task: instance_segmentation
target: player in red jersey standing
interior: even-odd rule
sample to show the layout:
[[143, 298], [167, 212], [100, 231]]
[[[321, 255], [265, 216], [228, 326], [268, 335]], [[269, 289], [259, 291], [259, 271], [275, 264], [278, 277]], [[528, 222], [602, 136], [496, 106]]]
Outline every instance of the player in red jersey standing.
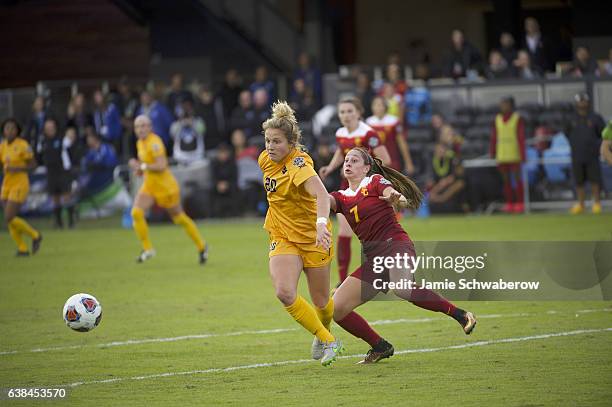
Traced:
[[[341, 166], [348, 151], [356, 147], [364, 147], [386, 165], [390, 165], [391, 161], [388, 150], [381, 141], [379, 135], [369, 126], [360, 119], [364, 109], [358, 98], [348, 98], [340, 101], [338, 105], [338, 116], [343, 126], [336, 133], [336, 142], [338, 147], [329, 164], [318, 169], [320, 177], [323, 181], [326, 176]], [[352, 231], [344, 216], [338, 212], [338, 221], [339, 229], [338, 234], [337, 255], [340, 283], [347, 277], [351, 254], [351, 241]], [[344, 177], [340, 188], [345, 189], [349, 185]]]
[[402, 159], [404, 164], [403, 170], [409, 175], [414, 174], [414, 168], [409, 149], [400, 120], [396, 117], [387, 113], [387, 106], [384, 98], [377, 96], [372, 101], [371, 107], [373, 115], [366, 119], [366, 123], [379, 134], [379, 137], [388, 150], [391, 160], [390, 167], [398, 171], [402, 171]]
[[[382, 359], [392, 356], [394, 351], [393, 346], [378, 335], [370, 326], [367, 321], [353, 310], [371, 299], [380, 291], [387, 292], [387, 288], [380, 288], [381, 282], [399, 282], [398, 277], [413, 279], [410, 269], [385, 269], [376, 273], [376, 258], [394, 258], [398, 255], [415, 256], [414, 244], [395, 218], [394, 207], [398, 207], [417, 209], [420, 204], [422, 195], [417, 186], [401, 173], [383, 165], [378, 159], [374, 158], [364, 149], [356, 148], [349, 151], [345, 158], [343, 172], [349, 184], [349, 188], [329, 194], [331, 210], [344, 215], [362, 243], [366, 261], [344, 281], [334, 294], [334, 320], [349, 333], [367, 342], [371, 347], [362, 363], [375, 363]], [[461, 324], [465, 333], [470, 334], [477, 323], [474, 315], [457, 307], [433, 291], [414, 285], [412, 289], [407, 288], [393, 289], [395, 295], [422, 308], [447, 314]]]

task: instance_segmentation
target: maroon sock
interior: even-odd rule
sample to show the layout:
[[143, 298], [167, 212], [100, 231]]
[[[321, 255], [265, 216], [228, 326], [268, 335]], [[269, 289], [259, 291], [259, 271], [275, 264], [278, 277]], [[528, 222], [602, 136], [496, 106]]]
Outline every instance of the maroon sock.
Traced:
[[516, 182], [516, 193], [517, 201], [515, 202], [522, 203], [523, 203], [524, 197], [524, 190], [522, 180], [520, 176], [518, 176]]
[[509, 179], [504, 183], [503, 189], [504, 193], [504, 197], [507, 204], [511, 204], [513, 201], [513, 196], [512, 185]]
[[353, 311], [341, 320], [335, 322], [352, 335], [361, 339], [368, 343], [372, 347], [377, 345], [381, 338], [371, 327], [365, 319], [355, 312]]
[[431, 290], [417, 286], [412, 289], [410, 302], [421, 308], [437, 312], [445, 313], [460, 322], [463, 318], [464, 311], [458, 308], [447, 300], [435, 292]]
[[340, 282], [344, 281], [348, 274], [348, 269], [350, 261], [351, 255], [351, 236], [338, 236], [337, 255], [338, 267]]

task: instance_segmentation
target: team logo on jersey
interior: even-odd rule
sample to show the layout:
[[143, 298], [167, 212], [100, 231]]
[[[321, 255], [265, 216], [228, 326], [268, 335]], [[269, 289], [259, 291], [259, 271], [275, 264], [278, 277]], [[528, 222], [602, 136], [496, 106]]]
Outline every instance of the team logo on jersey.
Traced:
[[368, 189], [366, 187], [362, 187], [364, 188], [361, 188], [361, 192], [363, 196], [367, 197], [368, 195]]
[[281, 172], [283, 175], [287, 173], [287, 171], [288, 171], [286, 166], [284, 166]]
[[373, 137], [369, 139], [369, 147], [374, 148], [378, 146], [380, 142], [378, 138], [377, 137]]
[[298, 167], [301, 168], [305, 166], [305, 161], [303, 157], [295, 157], [293, 161], [293, 165]]
[[355, 139], [355, 144], [357, 147], [361, 146], [362, 142], [361, 143], [361, 139], [362, 138], [358, 137], [356, 138]]
[[379, 181], [380, 184], [389, 185], [391, 185], [391, 182], [382, 177], [381, 177]]
[[275, 241], [271, 242], [269, 247], [269, 251], [274, 251], [277, 245], [277, 243], [278, 242]]

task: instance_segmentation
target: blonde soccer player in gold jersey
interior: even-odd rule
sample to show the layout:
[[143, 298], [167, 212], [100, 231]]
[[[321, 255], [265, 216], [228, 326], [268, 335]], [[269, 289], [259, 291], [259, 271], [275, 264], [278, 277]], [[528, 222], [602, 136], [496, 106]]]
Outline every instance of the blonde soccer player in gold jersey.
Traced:
[[145, 115], [141, 115], [135, 118], [134, 129], [137, 139], [137, 149], [138, 159], [131, 158], [128, 166], [139, 176], [144, 176], [143, 184], [136, 196], [132, 211], [133, 225], [136, 233], [142, 244], [142, 253], [137, 257], [137, 262], [143, 262], [156, 255], [149, 237], [145, 213], [155, 203], [166, 210], [174, 223], [183, 227], [185, 231], [195, 244], [198, 251], [200, 264], [204, 264], [208, 257], [208, 248], [192, 219], [187, 216], [181, 207], [179, 185], [169, 169], [165, 147], [160, 137], [152, 132], [152, 126], [150, 118]]
[[41, 233], [33, 228], [23, 219], [17, 216], [20, 208], [28, 196], [29, 186], [28, 171], [34, 168], [35, 164], [32, 150], [28, 142], [19, 137], [21, 129], [16, 119], [6, 119], [2, 125], [2, 132], [4, 139], [0, 144], [0, 162], [4, 173], [0, 196], [0, 200], [4, 209], [4, 216], [10, 235], [17, 245], [17, 256], [21, 257], [30, 255], [26, 244], [23, 239], [24, 233], [32, 239], [32, 249], [30, 253], [34, 254], [39, 250], [42, 239]]
[[[293, 111], [286, 102], [279, 102], [273, 105], [272, 117], [263, 123], [266, 147], [259, 157], [258, 162], [262, 170], [269, 206], [264, 225], [269, 234], [269, 269], [276, 295], [290, 315], [300, 324], [315, 336], [312, 348], [312, 358], [321, 360], [323, 366], [331, 364], [343, 350], [343, 344], [330, 333], [330, 325], [333, 315], [333, 302], [329, 295], [329, 267], [332, 255], [331, 225], [328, 218], [330, 208], [327, 191], [313, 168], [313, 161], [300, 144], [301, 134]], [[298, 282], [303, 269], [306, 275], [313, 306], [297, 293]]]

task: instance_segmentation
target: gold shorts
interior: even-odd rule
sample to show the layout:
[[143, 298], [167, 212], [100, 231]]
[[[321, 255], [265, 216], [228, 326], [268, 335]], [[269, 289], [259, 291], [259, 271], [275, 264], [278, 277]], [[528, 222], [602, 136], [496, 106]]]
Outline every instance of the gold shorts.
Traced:
[[180, 194], [178, 190], [165, 190], [154, 188], [156, 189], [150, 188], [143, 184], [140, 189], [138, 193], [143, 193], [152, 196], [157, 204], [159, 206], [163, 208], [171, 208], [180, 205]]
[[29, 185], [20, 183], [13, 185], [4, 185], [3, 183], [0, 193], [0, 200], [5, 201], [11, 201], [19, 203], [25, 202], [27, 198], [29, 190]]
[[333, 254], [333, 246], [326, 250], [315, 246], [315, 243], [299, 243], [291, 242], [283, 238], [270, 236], [269, 255], [270, 258], [279, 255], [295, 255], [301, 257], [304, 268], [312, 268], [321, 267], [327, 265], [331, 262]]

